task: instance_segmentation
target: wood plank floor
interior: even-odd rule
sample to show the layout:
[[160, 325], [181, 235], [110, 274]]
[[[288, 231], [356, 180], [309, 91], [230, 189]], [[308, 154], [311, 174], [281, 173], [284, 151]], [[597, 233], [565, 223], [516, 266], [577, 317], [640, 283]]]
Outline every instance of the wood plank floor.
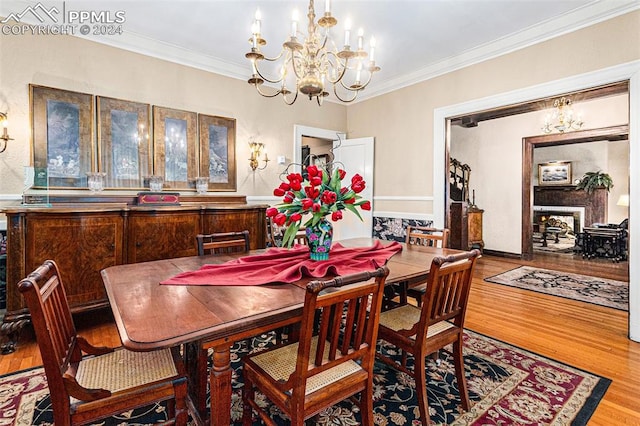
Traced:
[[[525, 261], [485, 255], [478, 261], [466, 321], [467, 328], [545, 356], [611, 379], [611, 385], [590, 421], [589, 425], [640, 425], [640, 343], [633, 342], [628, 339], [628, 313], [622, 311], [486, 282], [484, 278], [512, 269], [523, 264], [620, 280], [628, 281], [628, 263], [616, 264], [605, 260], [585, 261], [578, 257], [536, 254], [535, 261]], [[91, 342], [99, 345], [118, 346], [120, 342], [114, 323], [108, 310], [76, 317], [78, 328]], [[24, 329], [17, 352], [0, 357], [0, 375], [42, 364], [40, 356], [29, 329]]]

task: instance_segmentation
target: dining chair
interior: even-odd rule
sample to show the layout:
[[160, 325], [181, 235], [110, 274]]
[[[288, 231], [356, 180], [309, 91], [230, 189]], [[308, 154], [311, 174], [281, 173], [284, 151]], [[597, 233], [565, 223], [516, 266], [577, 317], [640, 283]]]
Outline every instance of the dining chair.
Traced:
[[[449, 238], [450, 230], [446, 228], [441, 229], [432, 227], [414, 226], [407, 226], [406, 231], [406, 244], [408, 248], [415, 246], [434, 247], [445, 248], [449, 247]], [[401, 289], [400, 296], [400, 304], [407, 304], [407, 297], [412, 297], [416, 302], [418, 306], [421, 306], [422, 300], [426, 291], [426, 282], [415, 284], [410, 288], [406, 285]]]
[[[389, 365], [413, 377], [415, 381], [421, 422], [425, 425], [429, 424], [429, 419], [427, 395], [426, 364], [425, 358], [452, 343], [454, 348], [452, 353], [459, 392], [463, 409], [468, 411], [470, 406], [464, 373], [463, 346], [463, 331], [465, 315], [475, 262], [480, 252], [476, 249], [468, 252], [433, 259], [428, 276], [427, 289], [422, 307], [407, 304], [382, 312], [380, 316], [379, 337], [403, 351], [399, 363], [380, 352], [376, 353], [377, 358]], [[407, 354], [411, 354], [415, 360], [413, 369], [406, 367]]]
[[84, 424], [166, 400], [169, 415], [174, 420], [170, 424], [186, 425], [188, 420], [187, 399], [187, 378], [177, 349], [167, 349], [148, 352], [138, 352], [94, 346], [77, 334], [58, 267], [54, 261], [48, 260], [18, 283], [18, 288], [24, 297], [30, 313], [42, 359], [49, 389], [55, 425]]
[[[248, 253], [250, 249], [249, 231], [246, 230], [242, 231], [206, 234], [200, 234], [196, 235], [196, 240], [199, 256], [208, 255], [221, 255], [233, 253]], [[197, 389], [196, 393], [200, 395], [206, 393], [206, 385], [208, 349], [204, 349], [201, 341], [196, 341], [186, 343], [183, 351], [184, 361], [188, 369], [189, 382], [190, 388]], [[196, 408], [201, 416], [206, 416], [206, 401], [198, 401]], [[280, 337], [282, 333], [280, 330], [277, 335]]]
[[304, 425], [304, 420], [345, 399], [360, 393], [359, 403], [363, 425], [373, 425], [373, 370], [378, 323], [382, 299], [382, 291], [388, 271], [386, 266], [371, 272], [362, 272], [325, 281], [313, 281], [307, 284], [304, 304], [297, 342], [280, 345], [264, 351], [246, 356], [243, 361], [243, 426], [251, 426], [254, 409], [265, 423], [271, 426], [275, 424], [268, 414], [255, 399], [255, 387], [259, 390], [285, 414], [290, 418], [292, 426]]
[[[267, 235], [268, 241], [271, 247], [282, 247], [282, 240], [286, 227], [276, 225], [271, 217], [266, 217], [267, 229]], [[296, 234], [293, 244], [308, 245], [305, 227], [301, 227]]]
[[208, 254], [219, 254], [248, 252], [250, 248], [249, 231], [246, 230], [238, 232], [215, 233], [209, 234], [200, 234], [196, 235], [196, 239], [198, 251], [198, 255], [201, 256]]

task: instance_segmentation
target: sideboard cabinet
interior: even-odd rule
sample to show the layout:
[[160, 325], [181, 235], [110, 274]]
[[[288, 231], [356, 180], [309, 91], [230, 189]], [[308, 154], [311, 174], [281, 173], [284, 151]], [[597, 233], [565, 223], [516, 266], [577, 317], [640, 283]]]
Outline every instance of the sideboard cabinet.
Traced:
[[266, 241], [266, 205], [251, 205], [244, 203], [186, 203], [176, 206], [138, 206], [119, 203], [87, 203], [79, 204], [61, 203], [48, 207], [32, 207], [23, 205], [4, 209], [7, 219], [7, 309], [2, 326], [2, 333], [7, 335], [22, 327], [29, 318], [23, 299], [17, 288], [17, 283], [46, 260], [51, 259], [58, 263], [66, 287], [68, 299], [74, 313], [109, 306], [100, 274], [101, 270], [113, 265], [195, 255], [197, 251], [195, 236], [199, 233], [225, 232], [248, 229], [252, 249], [264, 248]]

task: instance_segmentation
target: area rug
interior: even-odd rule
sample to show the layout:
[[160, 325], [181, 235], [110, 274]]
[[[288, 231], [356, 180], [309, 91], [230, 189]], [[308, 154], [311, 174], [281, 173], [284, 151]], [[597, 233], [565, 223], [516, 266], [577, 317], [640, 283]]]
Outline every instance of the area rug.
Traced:
[[547, 294], [581, 301], [627, 311], [628, 307], [628, 293], [629, 283], [625, 282], [576, 274], [523, 266], [514, 269], [485, 279], [486, 281], [539, 292]]
[[552, 253], [561, 254], [573, 254], [575, 245], [575, 238], [570, 238], [560, 237], [557, 243], [555, 241], [553, 237], [547, 237], [547, 246], [544, 248], [541, 238], [534, 238], [533, 243], [533, 250], [535, 251]]
[[[439, 363], [429, 359], [427, 364], [428, 392], [430, 415], [433, 424], [462, 425], [585, 425], [609, 386], [609, 380], [468, 330], [465, 333], [464, 355], [467, 380], [472, 407], [468, 413], [459, 412], [460, 402], [452, 360], [446, 351], [441, 351]], [[42, 367], [0, 377], [0, 425], [52, 424], [53, 420], [46, 380]], [[376, 361], [374, 384], [374, 401], [375, 425], [420, 425], [414, 382], [410, 377]], [[273, 345], [275, 340], [273, 333], [236, 343], [232, 351], [233, 382], [232, 417], [234, 426], [241, 424], [242, 355]], [[313, 424], [326, 425], [360, 425], [360, 414], [357, 407], [350, 402], [344, 402], [322, 412], [314, 419]], [[166, 416], [165, 406], [154, 405], [147, 408], [108, 419], [103, 425], [119, 425], [128, 424], [145, 425], [164, 420]], [[392, 356], [397, 356], [396, 350], [381, 341], [378, 349]], [[278, 424], [289, 424], [274, 408], [271, 413]]]

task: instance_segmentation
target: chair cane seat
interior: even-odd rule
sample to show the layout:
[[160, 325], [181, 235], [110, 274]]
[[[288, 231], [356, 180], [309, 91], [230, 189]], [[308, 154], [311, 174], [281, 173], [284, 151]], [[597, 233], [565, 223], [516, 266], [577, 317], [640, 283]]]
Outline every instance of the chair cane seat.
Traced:
[[[404, 305], [381, 313], [379, 324], [394, 331], [405, 330], [410, 330], [416, 322], [420, 321], [421, 309], [412, 305]], [[427, 330], [427, 339], [456, 326], [446, 321], [440, 321], [440, 322], [430, 325]], [[413, 335], [410, 339], [414, 339]]]
[[[286, 381], [295, 370], [298, 350], [298, 342], [256, 355], [251, 359], [255, 364], [261, 368], [275, 381]], [[308, 395], [331, 384], [339, 381], [348, 376], [359, 372], [364, 371], [359, 364], [354, 361], [347, 361], [313, 376], [308, 379], [305, 395]], [[317, 347], [317, 336], [311, 341], [311, 352], [314, 353]], [[327, 342], [323, 361], [328, 361], [329, 342]]]
[[99, 388], [108, 390], [113, 393], [177, 376], [177, 372], [171, 351], [167, 349], [149, 352], [137, 352], [121, 349], [104, 355], [84, 358], [79, 364], [76, 379], [81, 386], [92, 389]]

